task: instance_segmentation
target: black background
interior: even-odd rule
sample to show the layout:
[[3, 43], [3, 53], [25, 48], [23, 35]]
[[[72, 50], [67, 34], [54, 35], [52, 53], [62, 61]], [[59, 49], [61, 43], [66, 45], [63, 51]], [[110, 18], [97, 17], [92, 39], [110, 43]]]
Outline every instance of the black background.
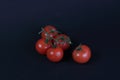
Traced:
[[[119, 74], [120, 68], [119, 70], [120, 64], [119, 59], [120, 55], [120, 51], [119, 50], [120, 46], [119, 40], [120, 42], [119, 36], [120, 38], [120, 10], [119, 3], [114, 0], [1, 0], [0, 3], [0, 42], [1, 66], [1, 80], [57, 80], [69, 80], [67, 79], [74, 80], [80, 79], [83, 80], [90, 80], [112, 79], [117, 79], [119, 78]], [[45, 24], [46, 25], [48, 24], [55, 25], [58, 29], [59, 30], [68, 34], [71, 38], [74, 44], [72, 46], [69, 50], [65, 52], [65, 56], [63, 60], [59, 63], [52, 63], [47, 60], [45, 56], [42, 56], [37, 53], [34, 48], [35, 42], [40, 38], [38, 34], [37, 34]], [[92, 57], [90, 61], [86, 64], [83, 65], [75, 63], [72, 59], [71, 54], [73, 50], [80, 42], [84, 44], [86, 44], [90, 46], [92, 51]]]

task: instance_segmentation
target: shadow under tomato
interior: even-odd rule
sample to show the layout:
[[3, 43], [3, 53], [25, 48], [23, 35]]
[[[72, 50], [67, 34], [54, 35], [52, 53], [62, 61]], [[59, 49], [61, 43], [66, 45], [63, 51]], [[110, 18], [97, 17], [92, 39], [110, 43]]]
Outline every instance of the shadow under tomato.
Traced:
[[73, 44], [71, 44], [70, 48], [68, 50], [64, 51], [64, 52], [63, 62], [68, 62], [73, 60], [72, 57], [72, 53], [75, 48], [77, 45], [75, 44], [78, 44], [74, 41], [73, 40]]

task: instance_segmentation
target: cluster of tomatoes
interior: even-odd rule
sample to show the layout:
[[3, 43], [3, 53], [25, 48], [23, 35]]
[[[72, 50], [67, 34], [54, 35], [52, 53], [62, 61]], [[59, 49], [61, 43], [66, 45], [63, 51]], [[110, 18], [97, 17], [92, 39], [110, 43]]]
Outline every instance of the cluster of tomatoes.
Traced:
[[[48, 25], [43, 28], [42, 29], [39, 33], [41, 35], [41, 39], [39, 39], [36, 43], [35, 47], [37, 52], [42, 55], [46, 55], [49, 61], [50, 60], [52, 62], [59, 62], [63, 59], [64, 53], [65, 50], [69, 49], [69, 48], [71, 45], [71, 41], [68, 35], [62, 33], [58, 31], [55, 27], [56, 26]], [[80, 63], [85, 63], [89, 61], [91, 57], [91, 52], [90, 48], [86, 45], [80, 44], [80, 45], [76, 47], [72, 53], [72, 57], [75, 62]]]

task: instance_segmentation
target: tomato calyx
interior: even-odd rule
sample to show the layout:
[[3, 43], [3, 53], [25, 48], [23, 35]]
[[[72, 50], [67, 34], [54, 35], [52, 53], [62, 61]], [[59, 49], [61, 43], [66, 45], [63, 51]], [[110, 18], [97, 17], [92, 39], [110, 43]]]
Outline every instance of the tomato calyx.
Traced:
[[82, 46], [81, 42], [80, 44], [76, 49], [77, 51], [81, 51], [82, 50], [81, 46]]
[[48, 35], [46, 35], [47, 39], [49, 36], [49, 32], [45, 31], [43, 27], [42, 27], [40, 32], [38, 32], [39, 36], [42, 32], [44, 32]]
[[78, 51], [82, 50], [81, 45], [77, 47], [76, 50]]
[[57, 42], [59, 42], [59, 40], [64, 41], [59, 43], [61, 44], [68, 43], [68, 44], [72, 44], [72, 43], [69, 37], [65, 38], [67, 37], [61, 36], [56, 39]]
[[49, 33], [53, 33], [57, 31], [53, 29], [52, 30], [51, 29]]
[[52, 29], [48, 32], [46, 31], [45, 31], [43, 27], [41, 27], [41, 31], [37, 33], [40, 34], [43, 32], [44, 32], [48, 35], [50, 33], [56, 33], [54, 32], [62, 33], [56, 30]]
[[48, 36], [50, 36], [49, 33], [55, 33], [53, 32], [57, 30], [52, 30], [49, 32], [45, 31], [43, 27], [42, 27], [40, 32], [38, 32], [39, 36], [42, 32], [45, 32], [46, 36], [46, 38], [45, 42], [47, 43], [52, 39]]
[[50, 40], [49, 39], [45, 39], [45, 43], [47, 43], [48, 44]]
[[67, 43], [72, 44], [71, 39], [68, 37], [66, 40]]

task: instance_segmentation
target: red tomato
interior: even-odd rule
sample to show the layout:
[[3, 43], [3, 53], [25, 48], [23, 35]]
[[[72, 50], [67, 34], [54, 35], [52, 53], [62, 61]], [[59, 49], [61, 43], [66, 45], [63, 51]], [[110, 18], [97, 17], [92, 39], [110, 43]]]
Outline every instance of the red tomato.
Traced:
[[42, 38], [51, 38], [55, 37], [58, 33], [58, 32], [54, 26], [48, 25], [43, 28], [43, 32], [41, 34]]
[[47, 50], [47, 57], [50, 61], [54, 62], [58, 62], [62, 60], [63, 56], [63, 50], [61, 48], [57, 47], [55, 48], [51, 48]]
[[60, 34], [56, 36], [55, 39], [56, 40], [55, 44], [60, 47], [64, 50], [67, 50], [70, 46], [71, 42], [69, 37], [67, 35], [63, 34]]
[[51, 42], [44, 39], [39, 39], [36, 44], [35, 47], [38, 53], [41, 54], [46, 54], [46, 52], [51, 46]]
[[86, 45], [81, 45], [79, 46], [73, 51], [72, 56], [74, 61], [78, 63], [86, 63], [90, 60], [91, 56], [91, 52], [90, 48]]

